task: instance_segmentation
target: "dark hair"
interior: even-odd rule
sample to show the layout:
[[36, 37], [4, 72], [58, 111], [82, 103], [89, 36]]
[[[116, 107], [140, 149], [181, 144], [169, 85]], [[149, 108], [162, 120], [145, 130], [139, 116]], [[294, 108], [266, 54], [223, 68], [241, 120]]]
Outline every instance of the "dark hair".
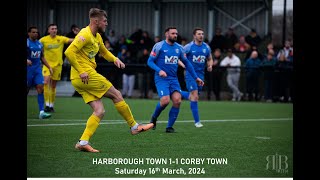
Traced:
[[234, 49], [233, 48], [229, 48], [228, 47], [227, 52], [229, 52], [233, 53], [234, 51]]
[[53, 24], [49, 24], [47, 27], [48, 30], [51, 26], [58, 26], [56, 24], [52, 23]]
[[49, 35], [49, 28], [52, 26], [58, 26], [56, 24], [52, 23], [48, 25], [46, 31], [45, 30], [45, 35]]
[[177, 29], [177, 28], [173, 26], [170, 26], [165, 29], [165, 33], [172, 29]]
[[71, 29], [71, 32], [74, 28], [78, 28], [79, 27], [75, 24], [72, 24], [70, 31]]
[[200, 30], [203, 31], [205, 30], [201, 29], [203, 28], [198, 27], [194, 28], [193, 33], [194, 36], [196, 33], [196, 31]]
[[96, 8], [91, 8], [89, 11], [89, 18], [102, 17], [103, 16], [107, 17], [107, 12], [104, 10], [103, 10]]
[[30, 26], [28, 29], [28, 33], [31, 32], [32, 29], [39, 29], [35, 26]]

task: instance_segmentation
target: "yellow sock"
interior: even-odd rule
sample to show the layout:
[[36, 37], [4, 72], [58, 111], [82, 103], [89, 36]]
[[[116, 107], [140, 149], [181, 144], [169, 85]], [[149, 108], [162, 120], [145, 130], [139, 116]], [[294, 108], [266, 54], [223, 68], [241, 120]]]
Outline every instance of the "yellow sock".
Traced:
[[127, 103], [124, 100], [114, 104], [117, 110], [121, 115], [127, 122], [127, 123], [130, 127], [134, 127], [132, 126], [136, 125], [136, 121], [135, 121], [130, 109], [130, 108]]
[[98, 126], [101, 119], [97, 116], [93, 114], [89, 117], [89, 118], [86, 124], [86, 127], [80, 139], [80, 140], [84, 140], [89, 141], [89, 140], [96, 130]]
[[52, 105], [52, 107], [55, 101], [56, 93], [56, 88], [51, 88], [50, 101], [50, 102]]
[[48, 84], [44, 84], [44, 97], [46, 105], [48, 106], [50, 102], [49, 103], [50, 96], [51, 92], [50, 94], [49, 87], [49, 85]]

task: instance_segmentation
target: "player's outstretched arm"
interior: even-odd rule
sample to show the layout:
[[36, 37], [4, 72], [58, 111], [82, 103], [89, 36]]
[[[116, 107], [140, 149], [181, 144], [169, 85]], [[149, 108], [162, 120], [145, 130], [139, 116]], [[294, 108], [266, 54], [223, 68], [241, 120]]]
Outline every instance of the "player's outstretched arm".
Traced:
[[105, 46], [100, 46], [99, 52], [101, 56], [109, 62], [113, 62], [117, 67], [123, 69], [125, 68], [125, 64], [118, 58], [113, 55], [109, 50], [107, 50]]
[[115, 59], [114, 63], [118, 68], [124, 69], [125, 67], [125, 65], [120, 59], [116, 58], [116, 61]]
[[108, 50], [106, 48], [103, 44], [101, 47], [100, 45], [99, 51], [100, 55], [109, 62], [115, 62], [118, 58], [116, 57]]

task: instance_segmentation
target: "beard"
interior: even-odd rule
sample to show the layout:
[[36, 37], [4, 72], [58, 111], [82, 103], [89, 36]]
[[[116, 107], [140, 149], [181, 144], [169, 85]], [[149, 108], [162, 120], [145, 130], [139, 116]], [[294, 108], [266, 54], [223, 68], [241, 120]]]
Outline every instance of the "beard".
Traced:
[[177, 40], [177, 38], [169, 38], [168, 40], [172, 43], [176, 42]]
[[105, 28], [101, 27], [98, 27], [98, 32], [101, 33], [105, 33]]

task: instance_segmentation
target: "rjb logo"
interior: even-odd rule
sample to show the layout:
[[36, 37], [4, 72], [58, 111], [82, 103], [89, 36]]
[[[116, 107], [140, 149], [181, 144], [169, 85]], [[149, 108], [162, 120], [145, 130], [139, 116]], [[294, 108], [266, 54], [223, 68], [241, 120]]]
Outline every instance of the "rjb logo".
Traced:
[[206, 57], [201, 55], [197, 56], [193, 55], [193, 62], [196, 63], [205, 63], [205, 59]]
[[266, 166], [266, 170], [270, 170], [269, 169], [276, 171], [278, 173], [288, 173], [288, 157], [285, 155], [280, 155], [276, 153], [275, 155], [268, 155], [266, 158], [267, 162]]
[[39, 58], [40, 56], [41, 51], [31, 51], [31, 58]]
[[165, 64], [177, 64], [178, 62], [178, 58], [179, 60], [178, 56], [169, 56], [171, 57], [165, 56]]

